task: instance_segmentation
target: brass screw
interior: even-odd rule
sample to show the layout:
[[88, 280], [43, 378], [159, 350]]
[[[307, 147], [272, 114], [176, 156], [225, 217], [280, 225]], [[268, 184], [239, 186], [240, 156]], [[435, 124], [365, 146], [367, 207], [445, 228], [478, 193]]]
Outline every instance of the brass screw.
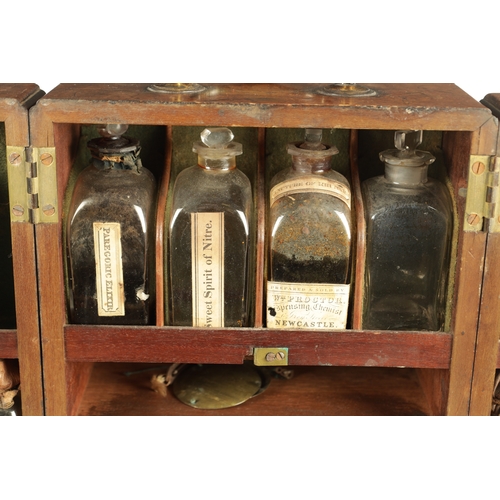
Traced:
[[485, 170], [485, 164], [479, 161], [476, 161], [472, 166], [472, 170], [474, 174], [481, 175]]
[[283, 352], [279, 351], [276, 353], [276, 357], [280, 360], [283, 360], [285, 358], [285, 354]]
[[22, 216], [24, 213], [24, 209], [23, 207], [19, 205], [15, 205], [12, 209], [13, 214], [18, 217]]
[[48, 204], [50, 205], [45, 205], [42, 209], [43, 213], [47, 216], [51, 216], [55, 214], [55, 209], [52, 205]]
[[16, 152], [9, 154], [9, 162], [14, 165], [18, 165], [20, 164], [22, 159], [20, 154]]
[[480, 222], [480, 218], [477, 213], [472, 213], [468, 216], [467, 221], [468, 223], [473, 226], [478, 224]]
[[51, 165], [53, 163], [53, 159], [52, 155], [48, 153], [45, 153], [40, 156], [40, 159], [43, 164], [47, 166]]
[[266, 361], [270, 362], [275, 360], [276, 356], [275, 353], [271, 352], [268, 352], [265, 357]]

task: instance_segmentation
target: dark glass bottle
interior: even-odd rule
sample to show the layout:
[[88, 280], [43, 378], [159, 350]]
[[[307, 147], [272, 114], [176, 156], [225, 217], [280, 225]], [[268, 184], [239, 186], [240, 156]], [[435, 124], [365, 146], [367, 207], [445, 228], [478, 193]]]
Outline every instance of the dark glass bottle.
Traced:
[[70, 321], [74, 323], [95, 324], [117, 324], [138, 325], [150, 323], [151, 306], [154, 301], [154, 234], [156, 183], [152, 173], [142, 166], [139, 156], [140, 149], [138, 141], [121, 135], [128, 129], [126, 125], [109, 125], [98, 130], [103, 137], [89, 141], [88, 146], [92, 156], [92, 162], [79, 176], [76, 182], [67, 218], [67, 238], [69, 261], [70, 307]]
[[444, 326], [446, 288], [449, 269], [453, 217], [451, 197], [445, 185], [427, 176], [428, 167], [435, 159], [430, 153], [416, 150], [422, 139], [422, 131], [397, 131], [395, 135], [396, 149], [382, 152], [379, 157], [385, 162], [385, 174], [365, 181], [362, 185], [366, 222], [366, 253], [365, 288], [362, 326], [366, 329], [439, 331]]
[[193, 326], [206, 328], [247, 326], [249, 314], [249, 289], [250, 285], [249, 260], [251, 255], [252, 207], [252, 192], [250, 182], [246, 175], [236, 168], [235, 156], [242, 154], [241, 144], [232, 141], [234, 134], [227, 128], [204, 129], [201, 135], [201, 142], [194, 143], [193, 150], [198, 156], [198, 165], [186, 168], [177, 177], [174, 187], [169, 230], [169, 252], [170, 288], [171, 324], [179, 326]]
[[349, 292], [351, 241], [351, 196], [349, 183], [345, 177], [331, 168], [331, 158], [338, 153], [337, 147], [321, 144], [322, 130], [306, 129], [305, 141], [289, 144], [287, 150], [292, 158], [292, 167], [281, 171], [271, 180], [269, 225], [270, 245], [269, 279], [267, 290], [267, 327], [282, 328], [288, 327], [318, 329], [340, 329], [346, 326]]

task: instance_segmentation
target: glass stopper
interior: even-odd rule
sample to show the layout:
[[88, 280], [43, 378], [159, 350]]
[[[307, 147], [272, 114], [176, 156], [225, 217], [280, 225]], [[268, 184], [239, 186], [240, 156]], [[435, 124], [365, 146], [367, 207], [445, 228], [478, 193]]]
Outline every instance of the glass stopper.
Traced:
[[404, 130], [406, 131], [395, 131], [395, 145], [398, 150], [403, 151], [408, 153], [408, 156], [414, 156], [417, 148], [421, 143], [423, 138], [423, 134], [422, 130], [412, 131]]
[[108, 124], [104, 125], [100, 125], [97, 127], [100, 135], [107, 138], [116, 139], [123, 135], [128, 129], [128, 125], [124, 124]]
[[201, 136], [202, 141], [207, 147], [217, 149], [225, 149], [231, 142], [234, 138], [234, 135], [230, 129], [226, 128], [208, 128], [202, 131]]

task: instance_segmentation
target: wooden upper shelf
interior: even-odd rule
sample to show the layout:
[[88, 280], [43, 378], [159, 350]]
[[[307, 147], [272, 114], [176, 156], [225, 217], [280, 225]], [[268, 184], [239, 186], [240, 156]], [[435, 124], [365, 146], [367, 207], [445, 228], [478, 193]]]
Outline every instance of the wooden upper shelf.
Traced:
[[404, 128], [430, 130], [475, 131], [491, 117], [491, 112], [455, 85], [451, 84], [368, 84], [362, 85], [376, 91], [378, 95], [370, 97], [346, 97], [326, 96], [316, 92], [330, 84], [203, 84], [208, 90], [197, 94], [171, 94], [148, 91], [149, 84], [61, 84], [42, 99], [43, 112], [55, 123], [76, 123], [117, 122], [138, 124], [211, 125], [262, 127], [293, 127], [378, 129], [394, 130]]

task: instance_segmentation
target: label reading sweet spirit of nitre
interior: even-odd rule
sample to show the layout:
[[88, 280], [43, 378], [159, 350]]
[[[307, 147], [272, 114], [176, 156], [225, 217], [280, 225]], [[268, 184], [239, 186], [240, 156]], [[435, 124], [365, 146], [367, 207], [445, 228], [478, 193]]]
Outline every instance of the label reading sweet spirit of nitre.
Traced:
[[322, 329], [329, 330], [342, 329], [346, 327], [350, 285], [318, 284], [287, 283], [281, 282], [268, 282], [267, 289], [267, 327], [280, 329]]
[[191, 213], [192, 273], [193, 326], [200, 327], [224, 327], [224, 213]]
[[305, 193], [310, 192], [328, 194], [342, 200], [351, 209], [351, 195], [349, 187], [337, 181], [317, 175], [307, 175], [292, 179], [282, 182], [273, 187], [270, 192], [270, 204], [271, 206], [280, 198], [298, 193]]
[[125, 316], [125, 301], [122, 262], [121, 234], [120, 223], [102, 223], [94, 222], [93, 226], [96, 267], [96, 281], [98, 312], [98, 316]]

